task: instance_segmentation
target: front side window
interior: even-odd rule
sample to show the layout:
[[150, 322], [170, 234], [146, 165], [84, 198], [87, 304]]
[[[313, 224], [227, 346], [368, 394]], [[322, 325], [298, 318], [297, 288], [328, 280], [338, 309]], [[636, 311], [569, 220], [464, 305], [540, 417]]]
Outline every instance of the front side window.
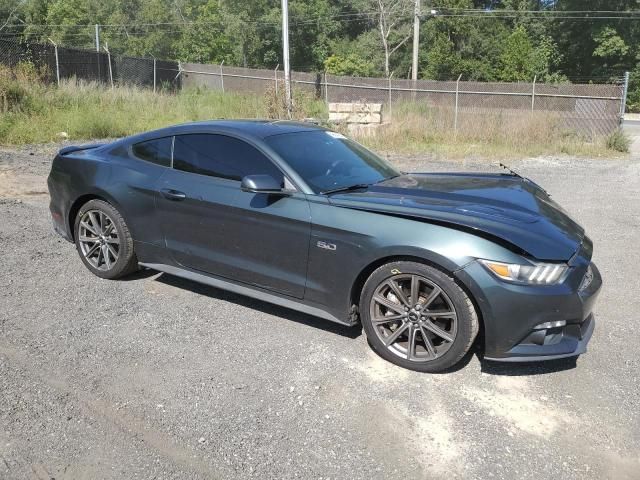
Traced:
[[165, 138], [156, 139], [138, 143], [132, 146], [132, 152], [134, 156], [140, 159], [163, 166], [168, 167], [171, 165], [171, 159], [172, 137], [163, 137]]
[[265, 142], [275, 150], [305, 181], [315, 193], [341, 188], [357, 184], [372, 184], [399, 175], [397, 171], [382, 159], [364, 147], [340, 134], [333, 132], [321, 130], [274, 135], [266, 138]]
[[247, 175], [264, 174], [270, 175], [280, 182], [284, 181], [283, 175], [277, 167], [264, 155], [254, 147], [243, 141], [229, 136], [213, 134], [188, 134], [175, 136], [173, 164], [175, 169], [193, 173], [238, 181]]

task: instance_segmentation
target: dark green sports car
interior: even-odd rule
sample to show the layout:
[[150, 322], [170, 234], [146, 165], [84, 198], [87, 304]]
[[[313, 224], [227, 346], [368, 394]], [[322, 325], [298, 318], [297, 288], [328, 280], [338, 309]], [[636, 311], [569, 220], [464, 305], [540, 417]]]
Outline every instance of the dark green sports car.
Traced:
[[55, 158], [48, 181], [54, 229], [75, 245], [88, 270], [101, 277], [114, 280], [144, 266], [281, 305], [347, 325], [361, 323], [374, 350], [384, 358], [403, 367], [426, 372], [442, 371], [456, 364], [468, 352], [481, 330], [485, 358], [500, 361], [536, 361], [583, 354], [596, 324], [591, 311], [602, 282], [592, 259], [592, 244], [582, 228], [536, 184], [513, 173], [469, 174], [402, 173], [357, 143], [340, 134], [311, 124], [279, 121], [209, 121], [175, 126], [103, 144], [63, 148]]

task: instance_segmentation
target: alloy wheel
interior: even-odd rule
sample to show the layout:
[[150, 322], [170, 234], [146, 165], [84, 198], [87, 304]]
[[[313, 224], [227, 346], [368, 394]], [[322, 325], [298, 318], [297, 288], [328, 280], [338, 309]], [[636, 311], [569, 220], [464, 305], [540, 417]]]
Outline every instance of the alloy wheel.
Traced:
[[79, 224], [79, 238], [78, 238], [82, 253], [89, 264], [95, 268], [102, 271], [109, 271], [117, 261], [119, 257], [120, 247], [120, 241], [115, 224], [111, 218], [105, 213], [99, 210], [89, 210], [83, 214]]
[[400, 358], [414, 362], [428, 362], [440, 357], [449, 350], [456, 338], [458, 322], [455, 307], [446, 293], [432, 281], [420, 275], [412, 274], [398, 274], [387, 279], [376, 288], [370, 303], [370, 317], [375, 333], [389, 351]]

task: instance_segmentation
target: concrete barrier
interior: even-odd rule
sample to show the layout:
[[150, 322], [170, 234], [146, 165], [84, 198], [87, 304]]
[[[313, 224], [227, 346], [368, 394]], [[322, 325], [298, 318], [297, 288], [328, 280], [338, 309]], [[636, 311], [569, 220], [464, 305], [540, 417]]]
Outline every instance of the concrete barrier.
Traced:
[[378, 125], [382, 123], [382, 104], [378, 103], [339, 103], [329, 102], [329, 121], [336, 123], [351, 125], [353, 124], [360, 125]]

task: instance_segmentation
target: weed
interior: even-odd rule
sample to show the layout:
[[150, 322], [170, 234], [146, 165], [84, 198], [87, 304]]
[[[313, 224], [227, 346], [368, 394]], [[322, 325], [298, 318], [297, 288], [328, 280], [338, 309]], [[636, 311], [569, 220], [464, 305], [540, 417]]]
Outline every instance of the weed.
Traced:
[[606, 147], [611, 150], [619, 152], [625, 153], [629, 152], [630, 140], [628, 136], [619, 128], [606, 137]]

